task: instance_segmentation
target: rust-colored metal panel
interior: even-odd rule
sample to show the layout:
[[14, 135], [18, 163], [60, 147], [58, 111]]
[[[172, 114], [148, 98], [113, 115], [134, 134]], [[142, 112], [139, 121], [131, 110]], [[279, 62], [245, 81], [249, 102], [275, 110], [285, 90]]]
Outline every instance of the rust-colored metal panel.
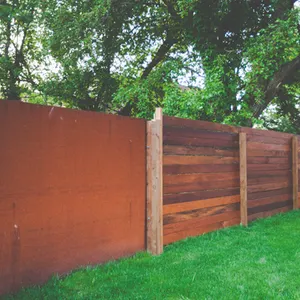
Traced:
[[23, 286], [43, 283], [54, 273], [62, 274], [81, 266], [103, 262], [132, 254], [145, 248], [145, 193], [146, 189], [145, 170], [145, 121], [112, 115], [35, 105], [12, 101], [0, 101], [0, 294], [16, 290]]

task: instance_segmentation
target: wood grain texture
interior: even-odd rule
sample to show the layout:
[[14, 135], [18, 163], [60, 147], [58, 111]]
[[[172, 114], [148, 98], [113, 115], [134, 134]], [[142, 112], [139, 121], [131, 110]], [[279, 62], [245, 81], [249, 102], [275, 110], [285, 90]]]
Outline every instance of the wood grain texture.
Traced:
[[240, 218], [234, 218], [236, 219], [232, 219], [212, 224], [199, 226], [190, 227], [186, 230], [171, 233], [167, 235], [164, 235], [164, 244], [166, 245], [184, 238], [192, 236], [197, 236], [208, 232], [235, 225], [239, 224], [240, 220]]
[[229, 204], [225, 205], [217, 206], [210, 207], [198, 209], [194, 209], [189, 211], [185, 211], [177, 213], [169, 214], [164, 215], [163, 222], [164, 225], [176, 223], [185, 221], [193, 219], [201, 218], [225, 213], [226, 212], [239, 211], [240, 206], [239, 203], [232, 203], [234, 204]]
[[248, 179], [248, 185], [249, 187], [252, 186], [263, 184], [280, 183], [286, 180], [292, 181], [292, 178], [291, 173], [289, 176], [273, 177], [266, 177], [254, 178]]
[[247, 159], [247, 163], [250, 164], [273, 164], [290, 164], [291, 162], [291, 158], [289, 157], [248, 157]]
[[191, 128], [193, 129], [198, 128], [202, 130], [215, 131], [225, 132], [238, 133], [240, 128], [236, 127], [215, 123], [204, 121], [185, 119], [180, 118], [164, 116], [164, 124], [167, 126], [183, 127], [187, 128]]
[[290, 143], [291, 137], [289, 136], [271, 137], [267, 135], [263, 135], [248, 134], [247, 137], [247, 142], [255, 142], [271, 144], [286, 145]]
[[163, 213], [164, 215], [169, 214], [187, 211], [195, 210], [203, 208], [218, 206], [235, 203], [239, 203], [240, 201], [240, 197], [239, 195], [235, 195], [233, 196], [229, 196], [216, 198], [199, 200], [195, 201], [179, 203], [164, 205], [163, 209]]
[[240, 206], [240, 211], [241, 223], [245, 226], [247, 226], [248, 222], [247, 213], [247, 192], [248, 194], [247, 187], [248, 184], [247, 179], [247, 138], [245, 133], [241, 133], [240, 132], [239, 137], [240, 165], [240, 201], [241, 199]]
[[252, 193], [248, 193], [248, 200], [255, 200], [270, 197], [274, 197], [278, 195], [291, 194], [292, 194], [292, 187], [284, 187], [286, 188], [282, 188], [265, 191], [261, 191]]
[[275, 190], [283, 188], [286, 188], [291, 186], [291, 182], [288, 180], [286, 180], [282, 182], [262, 184], [252, 186], [248, 186], [248, 192], [249, 194], [252, 193], [266, 191]]
[[266, 150], [260, 149], [260, 147], [256, 148], [258, 149], [248, 149], [247, 156], [250, 157], [286, 157], [290, 157], [290, 151], [284, 151]]
[[255, 219], [264, 218], [280, 213], [286, 212], [292, 209], [292, 205], [288, 205], [288, 206], [278, 208], [268, 211], [259, 212], [255, 214], [250, 215], [248, 218], [248, 220], [249, 222], [255, 220]]
[[222, 180], [217, 180], [205, 182], [197, 182], [187, 183], [172, 185], [165, 185], [164, 187], [164, 191], [166, 194], [179, 193], [198, 191], [212, 190], [227, 189], [239, 187], [240, 183], [239, 179], [237, 178], [232, 178], [234, 179]]
[[201, 164], [236, 164], [240, 163], [238, 158], [230, 157], [210, 156], [181, 156], [171, 155], [169, 156], [164, 156], [163, 163], [165, 165], [174, 165]]
[[163, 141], [165, 145], [179, 145], [196, 146], [215, 147], [227, 149], [228, 148], [237, 149], [238, 147], [238, 142], [236, 141], [220, 139], [215, 139], [214, 137], [210, 138], [193, 137], [189, 137], [175, 136], [171, 135], [173, 136], [164, 136]]
[[194, 201], [198, 200], [215, 198], [228, 196], [239, 195], [239, 187], [235, 188], [231, 188], [216, 190], [210, 190], [198, 191], [181, 193], [173, 194], [164, 194], [164, 205], [178, 203]]
[[188, 174], [168, 175], [164, 175], [163, 178], [163, 182], [165, 187], [170, 186], [181, 184], [198, 182], [203, 183], [214, 181], [214, 180], [219, 181], [234, 179], [238, 179], [239, 177], [239, 172], [235, 171], [237, 172], [214, 173], [206, 173]]
[[163, 169], [163, 173], [167, 175], [176, 174], [183, 174], [202, 173], [216, 173], [231, 172], [235, 172], [239, 170], [238, 164], [215, 164], [217, 165], [209, 164], [194, 164], [190, 165], [165, 165]]
[[147, 145], [148, 149], [147, 166], [147, 206], [148, 210], [147, 215], [147, 250], [151, 253], [157, 255], [161, 254], [163, 251], [163, 222], [162, 218], [163, 196], [163, 184], [162, 161], [163, 146], [162, 137], [162, 109], [156, 109], [154, 120], [148, 122]]
[[232, 149], [228, 150], [220, 149], [209, 147], [201, 147], [186, 145], [164, 145], [164, 155], [190, 155], [221, 156], [225, 156], [238, 158], [239, 157], [239, 153], [237, 149]]
[[176, 127], [164, 126], [164, 130], [163, 135], [165, 137], [169, 136], [178, 137], [194, 138], [207, 139], [215, 139], [229, 141], [234, 142], [238, 142], [238, 134], [236, 134], [225, 132], [208, 131], [197, 128]]
[[298, 180], [299, 182], [298, 173], [298, 139], [295, 135], [292, 140], [292, 169], [293, 179], [292, 177], [293, 183], [293, 209], [298, 209], [299, 205], [298, 198]]
[[292, 194], [284, 194], [282, 195], [278, 195], [270, 197], [263, 198], [254, 200], [249, 200], [248, 203], [248, 208], [250, 208], [265, 205], [274, 203], [279, 202], [287, 201], [292, 199]]
[[249, 172], [255, 171], [259, 171], [277, 170], [290, 170], [291, 168], [290, 164], [249, 164], [248, 163], [247, 168]]
[[172, 233], [184, 231], [185, 232], [192, 228], [201, 226], [202, 227], [208, 226], [215, 223], [226, 221], [239, 218], [239, 211], [235, 210], [235, 211], [226, 212], [209, 216], [203, 216], [194, 218], [180, 222], [176, 223], [169, 223], [166, 225], [164, 225], [164, 233], [166, 237], [169, 234], [174, 234]]
[[292, 176], [292, 173], [290, 169], [285, 169], [287, 170], [256, 170], [258, 171], [253, 170], [250, 172], [248, 172], [248, 177], [249, 179], [252, 178], [271, 177], [287, 177]]
[[289, 199], [284, 201], [278, 202], [274, 202], [262, 205], [249, 208], [248, 209], [248, 214], [249, 216], [253, 214], [260, 213], [258, 212], [270, 211], [275, 209], [284, 207], [288, 206], [292, 206], [292, 198]]
[[283, 145], [271, 144], [256, 142], [248, 142], [247, 145], [247, 149], [255, 150], [257, 149], [271, 151], [282, 151], [287, 152], [291, 151], [289, 143], [287, 143]]

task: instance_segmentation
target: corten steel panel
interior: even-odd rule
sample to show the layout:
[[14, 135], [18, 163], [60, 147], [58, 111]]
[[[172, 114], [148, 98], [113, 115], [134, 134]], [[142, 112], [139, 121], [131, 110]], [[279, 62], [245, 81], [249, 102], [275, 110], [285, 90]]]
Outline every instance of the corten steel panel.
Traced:
[[145, 248], [145, 121], [111, 115], [27, 104], [18, 102], [0, 101], [0, 294], [16, 290], [23, 286], [43, 283], [54, 273], [62, 274], [80, 266], [99, 263], [132, 254]]

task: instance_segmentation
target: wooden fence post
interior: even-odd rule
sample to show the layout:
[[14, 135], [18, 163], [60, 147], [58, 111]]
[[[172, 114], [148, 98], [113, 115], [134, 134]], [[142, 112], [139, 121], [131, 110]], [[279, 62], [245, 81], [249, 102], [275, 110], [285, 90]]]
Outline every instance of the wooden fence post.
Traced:
[[163, 130], [162, 108], [156, 108], [154, 119], [147, 122], [147, 251], [155, 255], [160, 255], [163, 251], [163, 221], [162, 217], [163, 203], [163, 176], [162, 172], [163, 156]]
[[298, 138], [297, 136], [293, 136], [292, 143], [292, 167], [293, 185], [293, 209], [298, 209], [299, 205], [298, 202]]
[[247, 144], [247, 140], [246, 133], [239, 133], [239, 143], [240, 165], [240, 205], [241, 221], [242, 225], [247, 226], [248, 224], [247, 202], [247, 149], [246, 151]]

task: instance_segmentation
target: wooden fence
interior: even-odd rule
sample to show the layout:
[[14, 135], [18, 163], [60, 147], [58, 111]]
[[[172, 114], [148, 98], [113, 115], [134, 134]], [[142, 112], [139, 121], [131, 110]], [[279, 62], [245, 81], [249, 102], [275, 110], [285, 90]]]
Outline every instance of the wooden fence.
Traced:
[[[162, 247], [157, 245], [168, 244], [181, 239], [241, 223], [246, 226], [250, 221], [299, 207], [298, 194], [298, 137], [286, 133], [231, 126], [207, 122], [190, 120], [164, 116], [161, 121], [162, 133], [149, 130], [159, 122], [155, 118], [148, 127], [148, 178], [155, 178], [156, 182], [164, 181], [162, 185], [154, 184], [148, 180], [148, 191], [150, 185], [157, 195], [163, 194], [163, 201], [158, 197], [148, 193], [148, 206], [155, 207], [155, 219], [163, 221], [148, 225], [148, 250], [157, 254], [162, 253]], [[158, 153], [163, 153], [163, 169], [155, 168], [150, 164], [161, 160]], [[148, 223], [154, 220], [150, 213], [148, 217]], [[153, 139], [157, 144], [153, 147]], [[156, 150], [159, 144], [160, 150]]]
[[146, 158], [145, 143], [146, 121], [99, 113], [28, 104], [17, 101], [1, 101], [0, 101], [0, 289], [0, 294], [18, 290], [21, 287], [45, 282], [53, 274], [63, 274], [81, 266], [92, 265], [132, 254], [145, 249]]
[[16, 290], [24, 286], [43, 283], [54, 273], [62, 274], [80, 266], [99, 263], [125, 256], [147, 248], [153, 255], [162, 253], [164, 245], [188, 237], [241, 223], [245, 225], [252, 220], [299, 207], [298, 194], [298, 162], [299, 156], [298, 137], [290, 134], [229, 126], [213, 123], [168, 117], [163, 117], [161, 109], [157, 109], [154, 120], [148, 121], [96, 113], [27, 104], [15, 101], [0, 101], [0, 294]]

